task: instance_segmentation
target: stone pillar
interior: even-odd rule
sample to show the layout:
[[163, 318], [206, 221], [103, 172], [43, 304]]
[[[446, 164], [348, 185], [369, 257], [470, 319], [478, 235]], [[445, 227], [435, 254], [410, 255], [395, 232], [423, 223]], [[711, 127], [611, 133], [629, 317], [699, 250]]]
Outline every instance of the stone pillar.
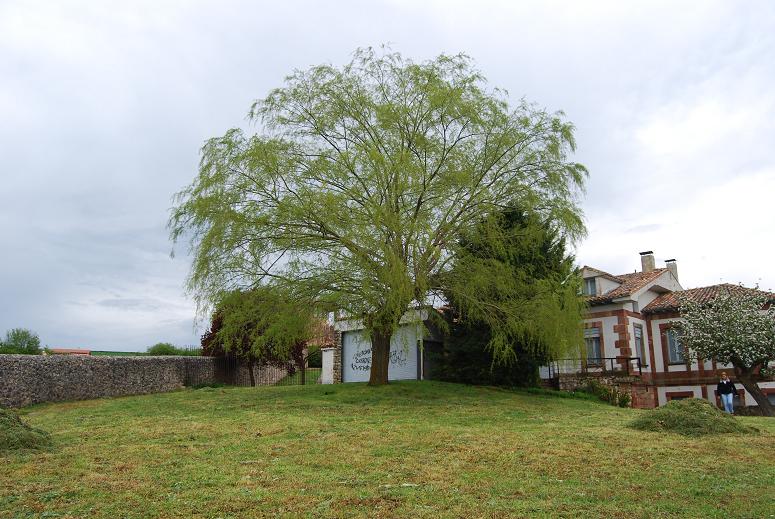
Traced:
[[629, 318], [625, 310], [616, 311], [617, 317], [617, 324], [615, 324], [613, 328], [618, 337], [614, 344], [617, 351], [616, 359], [620, 369], [627, 370], [631, 368], [628, 364], [627, 358], [631, 357], [632, 353], [630, 347], [629, 324]]
[[334, 342], [335, 340], [333, 355], [333, 383], [342, 383], [342, 332], [338, 330], [334, 332]]
[[631, 390], [632, 402], [631, 406], [634, 408], [651, 409], [657, 407], [656, 394], [653, 390], [653, 386], [650, 386], [642, 384], [633, 384]]

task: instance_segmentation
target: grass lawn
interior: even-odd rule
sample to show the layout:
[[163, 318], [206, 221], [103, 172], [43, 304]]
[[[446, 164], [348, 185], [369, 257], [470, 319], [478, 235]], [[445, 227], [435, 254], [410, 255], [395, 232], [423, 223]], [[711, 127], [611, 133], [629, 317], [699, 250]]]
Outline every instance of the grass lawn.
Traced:
[[641, 411], [621, 409], [590, 401], [438, 383], [408, 382], [373, 389], [360, 384], [199, 389], [165, 394], [34, 406], [25, 410], [27, 422], [51, 432], [55, 446], [51, 452], [16, 454], [0, 458], [0, 517], [499, 517], [775, 517], [775, 420], [760, 418], [739, 418], [763, 431], [759, 436], [730, 435], [699, 439], [630, 430], [624, 425]]

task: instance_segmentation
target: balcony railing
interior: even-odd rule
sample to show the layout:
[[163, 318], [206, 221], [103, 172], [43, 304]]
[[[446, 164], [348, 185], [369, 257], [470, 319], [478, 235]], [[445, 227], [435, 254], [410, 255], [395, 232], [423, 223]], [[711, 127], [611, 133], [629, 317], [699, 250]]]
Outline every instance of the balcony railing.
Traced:
[[640, 357], [594, 357], [592, 358], [574, 358], [560, 359], [552, 361], [547, 365], [541, 368], [541, 378], [555, 379], [561, 374], [624, 374], [628, 376], [642, 376], [642, 365]]

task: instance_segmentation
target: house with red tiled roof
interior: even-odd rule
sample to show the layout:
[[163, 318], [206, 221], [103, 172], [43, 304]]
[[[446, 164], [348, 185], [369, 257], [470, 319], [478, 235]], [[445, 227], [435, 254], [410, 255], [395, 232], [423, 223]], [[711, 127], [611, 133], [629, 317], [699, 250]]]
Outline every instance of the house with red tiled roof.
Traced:
[[[580, 373], [591, 375], [625, 374], [632, 392], [634, 407], [654, 407], [675, 399], [693, 397], [717, 401], [715, 391], [721, 371], [726, 371], [734, 379], [732, 366], [719, 364], [713, 359], [700, 361], [688, 359], [671, 325], [680, 318], [680, 307], [677, 294], [702, 302], [710, 301], [722, 290], [741, 290], [739, 286], [726, 284], [684, 290], [678, 279], [677, 264], [674, 259], [666, 260], [664, 268], [656, 268], [653, 251], [641, 252], [642, 271], [616, 275], [588, 266], [582, 267], [583, 291], [589, 306], [584, 321], [584, 349], [581, 359], [560, 360], [541, 372], [545, 379]], [[775, 380], [758, 384], [775, 404]], [[738, 405], [757, 405], [738, 383], [739, 395]]]

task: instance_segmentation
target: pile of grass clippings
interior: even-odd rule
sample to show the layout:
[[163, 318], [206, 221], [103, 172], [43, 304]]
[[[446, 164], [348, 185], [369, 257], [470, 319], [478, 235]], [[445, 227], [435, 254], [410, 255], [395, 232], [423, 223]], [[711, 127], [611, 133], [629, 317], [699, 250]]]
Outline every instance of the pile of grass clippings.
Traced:
[[664, 406], [645, 412], [628, 425], [633, 428], [641, 431], [672, 432], [688, 436], [699, 436], [732, 433], [740, 433], [744, 434], [757, 433], [757, 429], [742, 424], [732, 416], [723, 412], [704, 399], [690, 398], [692, 399], [674, 400], [669, 402]]
[[20, 418], [14, 411], [0, 408], [0, 454], [4, 454], [12, 451], [23, 450], [34, 450], [43, 449], [49, 447], [51, 443], [50, 437], [47, 432], [34, 428], [23, 422]]

